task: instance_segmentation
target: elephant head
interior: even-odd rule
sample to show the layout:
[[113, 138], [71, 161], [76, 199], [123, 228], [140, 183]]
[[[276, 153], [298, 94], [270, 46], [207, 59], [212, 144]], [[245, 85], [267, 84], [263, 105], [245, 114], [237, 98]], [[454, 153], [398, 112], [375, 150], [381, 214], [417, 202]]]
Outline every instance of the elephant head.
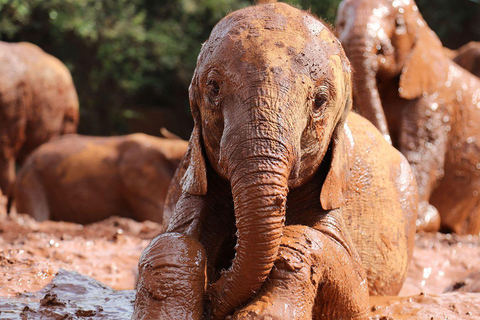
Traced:
[[203, 44], [189, 91], [191, 108], [195, 123], [184, 163], [185, 172], [180, 182], [185, 197], [208, 196], [211, 188], [207, 179], [207, 170], [230, 182], [233, 200], [237, 237], [236, 252], [230, 267], [222, 272], [220, 278], [210, 286], [208, 293], [214, 318], [222, 318], [247, 301], [263, 283], [273, 266], [279, 247], [285, 220], [287, 195], [290, 189], [297, 188], [311, 179], [325, 158], [332, 162], [321, 191], [321, 204], [324, 210], [338, 208], [343, 200], [343, 181], [339, 148], [339, 132], [351, 107], [351, 84], [349, 63], [339, 42], [324, 24], [309, 14], [280, 3], [248, 8], [228, 15], [215, 26], [207, 42]]
[[[413, 0], [343, 0], [339, 6], [336, 25], [340, 40], [354, 69], [354, 104], [356, 109], [376, 126], [389, 141], [390, 137], [378, 87], [398, 80], [398, 95], [404, 99], [414, 99], [425, 94], [432, 94], [444, 83], [431, 74], [437, 74], [439, 68], [443, 70], [444, 66], [437, 65], [443, 55], [443, 48], [439, 39], [428, 27]], [[443, 72], [446, 76], [449, 72]]]

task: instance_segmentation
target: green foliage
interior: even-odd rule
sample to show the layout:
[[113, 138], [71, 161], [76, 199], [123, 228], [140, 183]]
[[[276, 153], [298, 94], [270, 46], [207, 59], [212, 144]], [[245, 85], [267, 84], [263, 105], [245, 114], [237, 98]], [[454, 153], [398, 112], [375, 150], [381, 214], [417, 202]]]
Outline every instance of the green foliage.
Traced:
[[454, 49], [471, 40], [480, 41], [480, 0], [458, 0], [454, 1], [448, 0], [416, 0], [419, 9], [428, 24], [437, 34], [442, 40], [445, 45]]
[[[130, 106], [157, 106], [189, 113], [187, 90], [201, 45], [207, 38], [214, 25], [229, 12], [252, 4], [253, 0], [85, 0], [0, 0], [0, 40], [11, 41], [28, 41], [38, 45], [64, 62], [72, 72], [81, 103], [81, 132], [93, 134], [114, 134], [126, 130], [125, 120], [131, 118]], [[480, 5], [469, 0], [418, 0], [419, 8], [431, 26], [444, 39], [458, 40], [460, 35], [466, 38], [480, 34], [478, 9]], [[306, 9], [333, 24], [340, 0], [285, 0], [290, 4]]]
[[202, 42], [206, 40], [211, 29], [217, 21], [230, 11], [249, 5], [249, 1], [223, 0], [176, 0], [160, 1], [136, 0], [0, 0], [0, 39], [7, 41], [28, 41], [38, 45], [64, 62], [71, 70], [81, 102], [81, 131], [96, 134], [110, 134], [123, 130], [122, 118], [128, 113], [122, 111], [125, 107], [140, 105], [155, 105], [176, 107], [188, 112], [187, 88], [196, 63], [196, 59]]

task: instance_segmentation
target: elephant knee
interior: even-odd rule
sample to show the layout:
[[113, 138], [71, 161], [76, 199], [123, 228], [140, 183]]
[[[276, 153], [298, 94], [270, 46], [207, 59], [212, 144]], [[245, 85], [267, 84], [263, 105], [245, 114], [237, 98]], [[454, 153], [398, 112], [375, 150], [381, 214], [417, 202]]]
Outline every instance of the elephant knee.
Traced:
[[133, 319], [167, 318], [172, 319], [201, 319], [203, 312], [203, 299], [206, 283], [206, 254], [202, 245], [196, 240], [188, 236], [175, 233], [165, 233], [153, 239], [141, 255], [138, 267], [139, 273], [136, 288], [136, 295]]
[[[285, 228], [280, 251], [275, 270], [272, 274], [275, 278], [288, 276], [292, 279], [298, 280], [296, 287], [307, 293], [314, 299], [313, 313], [327, 319], [349, 318], [354, 319], [361, 319], [366, 317], [369, 304], [368, 285], [365, 271], [359, 262], [351, 254], [351, 250], [344, 247], [340, 242], [317, 230], [303, 226], [290, 226]], [[342, 304], [342, 308], [337, 307]]]
[[318, 232], [308, 227], [300, 226], [287, 226], [284, 231], [277, 260], [271, 276], [277, 278], [284, 277], [289, 273], [290, 277], [301, 278], [308, 278], [310, 284], [316, 286], [320, 280], [321, 273], [317, 272], [317, 266], [321, 261], [321, 256], [322, 246], [321, 242], [317, 241]]

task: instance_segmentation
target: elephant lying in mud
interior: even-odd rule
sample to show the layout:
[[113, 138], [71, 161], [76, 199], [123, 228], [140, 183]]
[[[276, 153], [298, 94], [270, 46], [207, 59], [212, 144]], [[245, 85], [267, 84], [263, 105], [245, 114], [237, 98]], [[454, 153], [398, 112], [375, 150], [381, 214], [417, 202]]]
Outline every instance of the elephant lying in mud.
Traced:
[[146, 220], [162, 223], [164, 204], [169, 184], [179, 164], [187, 149], [187, 141], [157, 138], [143, 134], [131, 134], [131, 135], [112, 137], [94, 137], [75, 135], [67, 135], [44, 144], [33, 153], [19, 172], [14, 189], [14, 198], [16, 202], [17, 212], [30, 214], [37, 220], [60, 220], [86, 224], [105, 219], [113, 215], [128, 217], [141, 221]]
[[173, 215], [167, 231], [154, 239], [144, 251], [139, 262], [139, 274], [133, 319], [223, 319], [231, 314], [233, 319], [364, 319], [369, 311], [368, 294], [393, 295], [398, 293], [404, 281], [412, 252], [418, 203], [416, 184], [408, 163], [367, 120], [351, 112], [351, 75], [349, 63], [338, 41], [326, 26], [310, 14], [281, 3], [246, 8], [230, 14], [219, 22], [202, 48], [190, 88], [190, 102], [195, 124], [186, 154], [171, 184], [165, 210]]
[[79, 106], [77, 94], [69, 71], [62, 62], [30, 43], [8, 43], [0, 41], [0, 188], [11, 200], [13, 183], [15, 179], [15, 162], [21, 162], [38, 146], [59, 135], [76, 132], [79, 115]]
[[378, 127], [386, 137], [390, 135], [394, 145], [405, 155], [415, 174], [418, 185], [420, 204], [418, 226], [419, 230], [438, 230], [440, 223], [444, 231], [453, 231], [460, 234], [476, 234], [480, 232], [480, 79], [461, 68], [445, 55], [443, 46], [438, 38], [425, 22], [413, 0], [345, 0], [340, 4], [337, 19], [338, 34], [355, 71], [354, 88], [354, 106]]

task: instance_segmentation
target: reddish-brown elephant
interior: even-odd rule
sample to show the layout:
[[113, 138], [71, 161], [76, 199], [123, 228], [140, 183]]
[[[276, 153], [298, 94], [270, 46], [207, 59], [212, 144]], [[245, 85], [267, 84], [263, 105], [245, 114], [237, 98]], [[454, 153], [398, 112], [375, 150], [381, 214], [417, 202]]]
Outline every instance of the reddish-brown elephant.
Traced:
[[134, 134], [125, 136], [109, 137], [94, 137], [74, 135], [68, 135], [52, 140], [35, 150], [20, 170], [14, 188], [14, 197], [18, 212], [29, 214], [38, 220], [60, 220], [86, 224], [104, 219], [114, 215], [128, 217], [141, 221], [146, 220], [162, 223], [164, 204], [169, 184], [187, 148], [188, 142], [181, 140], [164, 139], [141, 134]]
[[77, 94], [69, 71], [63, 63], [31, 43], [12, 43], [0, 42], [0, 189], [11, 199], [13, 182], [15, 178], [15, 162], [22, 162], [31, 151], [43, 143], [58, 135], [76, 132], [79, 114], [79, 106]]
[[133, 319], [223, 319], [230, 315], [235, 319], [364, 319], [368, 312], [368, 294], [397, 294], [404, 280], [412, 252], [418, 203], [415, 179], [406, 159], [382, 138], [381, 134], [364, 118], [351, 113], [351, 77], [349, 63], [337, 39], [323, 23], [308, 13], [282, 3], [251, 7], [231, 13], [216, 25], [200, 53], [190, 88], [190, 102], [195, 124], [186, 154], [171, 184], [165, 208], [172, 216], [167, 232], [154, 239], [142, 254], [139, 264], [139, 274]]
[[344, 0], [340, 5], [337, 18], [338, 34], [355, 71], [354, 82], [354, 104], [358, 111], [374, 123], [385, 136], [391, 136], [393, 143], [406, 157], [412, 167], [417, 179], [420, 203], [418, 225], [419, 230], [437, 230], [441, 226], [447, 231], [477, 234], [480, 230], [480, 80], [459, 66], [446, 56], [440, 40], [426, 24], [413, 0]]
[[453, 52], [454, 54], [453, 61], [465, 69], [469, 71], [473, 74], [480, 78], [480, 42], [471, 41]]

